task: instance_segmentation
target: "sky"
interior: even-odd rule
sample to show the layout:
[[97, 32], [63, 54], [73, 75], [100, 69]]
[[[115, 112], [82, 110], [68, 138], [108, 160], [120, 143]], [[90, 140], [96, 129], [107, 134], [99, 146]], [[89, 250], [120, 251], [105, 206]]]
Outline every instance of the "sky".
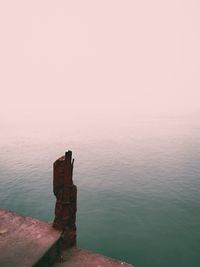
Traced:
[[0, 117], [1, 121], [18, 123], [28, 121], [55, 120], [59, 117], [67, 119], [94, 119], [100, 116], [104, 118], [115, 118], [140, 114], [184, 114], [192, 112], [199, 112], [200, 108], [200, 15], [200, 0], [194, 0], [142, 0], [138, 1], [130, 0], [73, 0], [69, 1], [59, 0], [36, 0], [32, 1], [22, 0], [0, 1]]

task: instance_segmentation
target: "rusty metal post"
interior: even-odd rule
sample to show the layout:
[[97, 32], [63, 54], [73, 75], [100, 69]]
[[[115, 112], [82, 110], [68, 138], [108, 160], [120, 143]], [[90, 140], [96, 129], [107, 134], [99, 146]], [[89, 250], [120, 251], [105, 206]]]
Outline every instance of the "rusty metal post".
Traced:
[[53, 192], [56, 197], [55, 214], [55, 218], [53, 223], [53, 227], [58, 230], [62, 231], [62, 236], [61, 240], [62, 244], [62, 248], [65, 249], [76, 245], [76, 221], [77, 199], [77, 187], [73, 184], [73, 180], [72, 178], [73, 174], [73, 170], [74, 158], [72, 161], [72, 153], [73, 152], [69, 151], [64, 154], [66, 155], [56, 160], [53, 166]]

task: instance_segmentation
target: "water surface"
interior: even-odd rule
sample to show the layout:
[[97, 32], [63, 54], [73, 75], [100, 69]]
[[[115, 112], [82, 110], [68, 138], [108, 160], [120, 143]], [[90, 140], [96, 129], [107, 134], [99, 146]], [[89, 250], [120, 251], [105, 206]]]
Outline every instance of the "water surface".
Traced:
[[0, 152], [0, 206], [4, 208], [49, 221], [53, 220], [55, 198], [52, 192], [52, 163], [68, 149], [72, 149], [75, 159], [74, 180], [78, 188], [78, 211], [77, 215], [78, 237], [78, 246], [98, 252], [111, 257], [118, 258], [141, 267], [178, 267], [200, 267], [200, 256], [199, 251], [200, 239], [200, 124], [195, 117], [155, 117], [153, 118], [132, 118], [122, 121], [105, 122], [100, 118], [96, 121], [81, 121], [70, 123], [66, 120], [62, 124], [24, 125], [1, 125]]

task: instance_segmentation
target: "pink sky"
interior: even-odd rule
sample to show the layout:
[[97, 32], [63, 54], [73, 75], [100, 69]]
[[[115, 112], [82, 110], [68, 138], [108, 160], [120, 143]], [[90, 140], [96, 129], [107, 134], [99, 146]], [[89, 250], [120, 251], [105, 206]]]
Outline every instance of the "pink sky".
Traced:
[[160, 114], [165, 113], [170, 114], [194, 112], [200, 109], [200, 0], [170, 0], [166, 1], [158, 0], [142, 0], [138, 1], [128, 0], [102, 0], [56, 1], [46, 0], [22, 1], [9, 0], [0, 2], [0, 71], [1, 75], [0, 82], [1, 97], [0, 102], [0, 120], [22, 121], [30, 116], [33, 120], [39, 117], [40, 112], [45, 118], [54, 118], [62, 112], [65, 118], [74, 116], [87, 117], [94, 117], [99, 113], [113, 117], [122, 114]]

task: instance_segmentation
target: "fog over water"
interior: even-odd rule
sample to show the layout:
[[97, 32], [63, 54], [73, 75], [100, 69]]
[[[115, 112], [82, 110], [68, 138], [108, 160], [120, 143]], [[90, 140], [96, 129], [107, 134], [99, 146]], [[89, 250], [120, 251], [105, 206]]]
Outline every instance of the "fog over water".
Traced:
[[143, 0], [138, 2], [129, 0], [122, 2], [118, 0], [100, 1], [50, 1], [44, 0], [31, 2], [23, 0], [16, 1], [12, 0], [0, 2], [0, 29], [1, 33], [0, 54], [1, 59], [0, 64], [1, 77], [0, 81], [1, 99], [1, 121], [27, 121], [43, 119], [56, 119], [57, 115], [63, 114], [64, 118], [72, 117], [76, 115], [82, 119], [89, 117], [95, 118], [99, 114], [117, 118], [119, 114], [150, 113], [158, 114], [163, 113], [177, 114], [199, 110], [200, 84], [199, 72], [200, 66], [200, 33], [199, 29], [200, 21], [199, 15], [200, 7], [199, 1], [194, 0], [188, 1], [170, 0], [166, 2], [155, 0], [151, 1]]
[[143, 1], [121, 1], [115, 0], [90, 1], [13, 0], [0, 2], [0, 151], [0, 206], [47, 221], [52, 220], [55, 201], [52, 191], [52, 163], [68, 149], [72, 149], [75, 159], [74, 180], [78, 187], [78, 210], [77, 217], [79, 246], [141, 266], [163, 267], [167, 266], [200, 267], [199, 245], [200, 213], [200, 138], [199, 106], [200, 92], [200, 49], [200, 2], [195, 0]]

